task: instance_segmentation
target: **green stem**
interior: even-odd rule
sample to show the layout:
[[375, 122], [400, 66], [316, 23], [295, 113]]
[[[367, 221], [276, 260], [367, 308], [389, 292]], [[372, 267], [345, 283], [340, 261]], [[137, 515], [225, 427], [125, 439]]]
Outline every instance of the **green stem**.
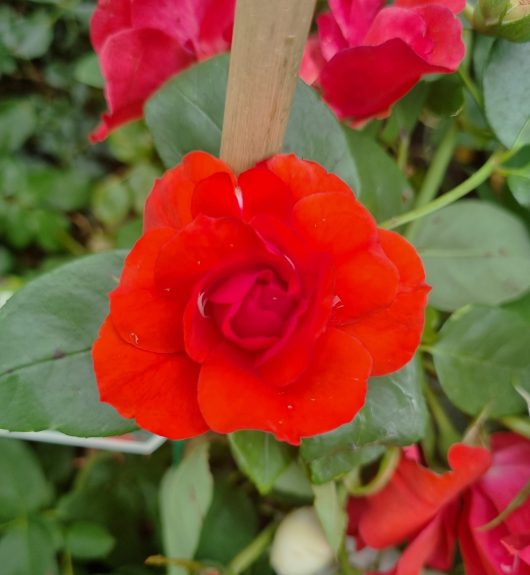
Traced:
[[346, 476], [345, 483], [349, 493], [356, 497], [364, 497], [374, 495], [383, 489], [391, 479], [400, 460], [400, 448], [390, 447], [385, 453], [380, 464], [377, 472], [374, 478], [366, 484], [362, 484], [359, 472], [350, 476]]
[[350, 563], [349, 558], [345, 544], [344, 545], [344, 541], [339, 550], [339, 554], [340, 570], [341, 575], [362, 575], [360, 570], [359, 570]]
[[484, 109], [484, 104], [482, 96], [479, 90], [469, 74], [468, 71], [462, 67], [458, 69], [458, 73], [464, 84], [467, 89], [477, 104], [480, 109]]
[[510, 151], [499, 153], [494, 153], [485, 163], [480, 169], [463, 182], [448, 192], [429, 203], [383, 222], [380, 226], [387, 229], [393, 229], [408, 223], [419, 219], [453, 203], [477, 188], [481, 184], [486, 180], [501, 163], [511, 157], [516, 151], [508, 150]]
[[[455, 122], [452, 120], [446, 128], [439, 146], [433, 156], [415, 203], [416, 210], [426, 205], [435, 198], [442, 183], [453, 154], [454, 149], [456, 145], [458, 131]], [[405, 235], [410, 239], [413, 237], [417, 229], [418, 222], [413, 222], [408, 228]]]
[[438, 400], [435, 394], [425, 379], [423, 389], [424, 395], [437, 427], [442, 441], [442, 448], [445, 453], [450, 445], [459, 441], [460, 437]]
[[407, 167], [410, 143], [410, 136], [408, 133], [404, 133], [399, 136], [399, 142], [397, 158], [397, 164], [401, 172], [405, 173]]
[[227, 569], [227, 575], [239, 575], [249, 568], [265, 551], [271, 542], [277, 526], [277, 522], [273, 522], [266, 527], [260, 534], [231, 561]]
[[508, 516], [512, 514], [517, 509], [523, 505], [530, 496], [530, 480], [523, 487], [509, 503], [503, 511], [497, 516], [494, 519], [478, 528], [479, 531], [486, 531], [496, 527], [506, 520]]

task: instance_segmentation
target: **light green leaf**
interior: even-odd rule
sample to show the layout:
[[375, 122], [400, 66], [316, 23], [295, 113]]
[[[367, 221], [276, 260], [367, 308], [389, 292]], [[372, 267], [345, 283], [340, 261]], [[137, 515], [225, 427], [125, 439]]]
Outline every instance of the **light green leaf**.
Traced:
[[90, 53], [81, 57], [75, 64], [74, 73], [75, 79], [80, 82], [89, 86], [102, 89], [104, 86], [104, 79], [101, 72], [97, 55], [92, 53]]
[[[192, 558], [197, 549], [204, 520], [211, 503], [213, 494], [213, 478], [209, 468], [208, 459], [208, 445], [205, 441], [192, 447], [188, 452], [178, 467], [168, 470], [162, 481], [160, 493], [160, 504], [164, 550], [166, 556], [178, 559], [188, 559]], [[187, 575], [185, 569], [175, 566], [171, 566], [168, 571], [170, 575]]]
[[65, 536], [65, 543], [68, 550], [74, 558], [89, 560], [94, 559], [103, 558], [107, 556], [114, 546], [115, 540], [109, 531], [103, 526], [95, 522], [87, 521], [77, 521], [68, 527]]
[[440, 310], [451, 311], [468, 304], [498, 304], [518, 297], [530, 288], [530, 237], [523, 223], [515, 216], [496, 205], [475, 200], [465, 200], [441, 210], [421, 220], [414, 239], [426, 269], [428, 283], [433, 287], [430, 297], [430, 304]]
[[11, 439], [0, 439], [0, 523], [26, 516], [31, 513], [40, 509], [49, 503], [52, 494], [50, 485], [48, 484], [36, 457], [29, 447], [24, 442]]
[[101, 436], [125, 433], [135, 428], [133, 421], [122, 419], [110, 405], [100, 402], [92, 367], [91, 348], [108, 311], [108, 292], [116, 286], [121, 270], [124, 254], [119, 251], [81, 258], [31, 282], [17, 292], [0, 311], [0, 405], [5, 406], [0, 412], [0, 427], [13, 431], [36, 431], [44, 429], [54, 429], [77, 436]]
[[19, 14], [13, 10], [5, 9], [0, 13], [0, 41], [14, 57], [29, 60], [43, 56], [47, 51], [53, 39], [53, 23], [50, 14], [45, 10], [38, 10], [28, 15]]
[[231, 451], [239, 467], [255, 484], [262, 495], [269, 492], [277, 478], [287, 467], [292, 460], [292, 456], [288, 446], [274, 439], [272, 435], [258, 431], [239, 431], [229, 435]]
[[489, 122], [499, 140], [508, 148], [519, 147], [530, 143], [530, 99], [528, 95], [530, 91], [530, 43], [517, 44], [503, 40], [498, 40], [492, 50], [488, 65], [484, 75], [484, 95], [486, 115]]
[[516, 389], [517, 386], [530, 392], [530, 355], [527, 350], [530, 340], [530, 322], [517, 312], [507, 309], [482, 306], [470, 306], [456, 312], [446, 323], [440, 332], [439, 339], [432, 349], [433, 358], [440, 383], [450, 400], [460, 409], [466, 413], [476, 415], [486, 408], [489, 416], [494, 417], [519, 414], [525, 411], [526, 403]]
[[341, 544], [345, 533], [347, 522], [347, 516], [344, 507], [344, 502], [340, 501], [335, 482], [329, 482], [323, 485], [313, 486], [315, 497], [314, 504], [315, 510], [320, 521], [328, 542], [335, 553], [338, 553]]
[[30, 520], [19, 524], [8, 531], [0, 541], [0, 562], [2, 575], [49, 575], [57, 573], [57, 565], [55, 559], [54, 544], [52, 536], [41, 522], [37, 520]]
[[94, 190], [92, 201], [92, 208], [97, 218], [106, 225], [110, 227], [115, 227], [124, 221], [131, 207], [131, 200], [128, 188], [123, 179], [114, 175], [112, 175], [107, 178], [98, 184]]
[[[145, 117], [160, 156], [167, 167], [171, 167], [179, 163], [184, 155], [193, 150], [203, 150], [214, 155], [219, 154], [228, 68], [228, 56], [220, 56], [191, 67], [176, 76], [168, 82], [148, 100], [145, 109]], [[284, 151], [293, 152], [303, 158], [314, 160], [335, 173], [352, 186], [356, 183], [356, 171], [340, 126], [333, 114], [310, 87], [299, 81], [292, 108], [284, 145]], [[173, 112], [178, 108], [179, 114]]]

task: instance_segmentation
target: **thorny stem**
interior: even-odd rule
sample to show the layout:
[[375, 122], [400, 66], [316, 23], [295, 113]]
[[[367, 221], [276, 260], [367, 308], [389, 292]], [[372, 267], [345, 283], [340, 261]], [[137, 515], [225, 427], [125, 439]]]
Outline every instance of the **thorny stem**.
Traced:
[[481, 168], [460, 184], [448, 192], [425, 205], [421, 206], [401, 215], [391, 218], [379, 225], [387, 229], [394, 229], [400, 226], [419, 219], [453, 203], [474, 190], [488, 178], [498, 166], [513, 156], [518, 150], [513, 149], [506, 151], [494, 153], [485, 163]]

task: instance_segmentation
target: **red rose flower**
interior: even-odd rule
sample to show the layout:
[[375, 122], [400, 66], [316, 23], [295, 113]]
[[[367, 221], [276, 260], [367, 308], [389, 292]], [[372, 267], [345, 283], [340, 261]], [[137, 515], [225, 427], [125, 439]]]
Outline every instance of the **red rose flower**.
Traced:
[[349, 504], [350, 520], [349, 531], [360, 538], [361, 542], [378, 549], [399, 544], [408, 539], [409, 543], [392, 571], [392, 575], [419, 575], [425, 565], [445, 571], [452, 567], [457, 540], [460, 545], [467, 575], [530, 575], [530, 499], [506, 517], [498, 526], [487, 530], [487, 524], [499, 515], [530, 481], [530, 441], [512, 433], [497, 433], [492, 436], [492, 451], [456, 443], [449, 451], [450, 472], [438, 474], [422, 466], [419, 462], [404, 455], [390, 483], [379, 493], [364, 500], [352, 499]]
[[311, 38], [306, 47], [301, 75], [310, 84], [315, 83], [321, 87], [325, 99], [339, 117], [361, 122], [373, 117], [384, 117], [389, 114], [391, 106], [402, 97], [426, 74], [455, 72], [464, 57], [465, 47], [462, 38], [462, 25], [455, 14], [464, 9], [466, 0], [396, 0], [392, 6], [385, 6], [384, 0], [329, 0], [331, 11], [318, 17], [318, 35]]
[[170, 77], [193, 63], [228, 50], [230, 46], [236, 0], [99, 0], [91, 21], [91, 40], [99, 59], [105, 81], [105, 94], [110, 112], [103, 115], [101, 124], [91, 135], [91, 140], [96, 143], [106, 138], [109, 132], [127, 122], [141, 117], [145, 100]]
[[368, 377], [395, 371], [411, 359], [419, 343], [428, 291], [422, 265], [413, 247], [395, 233], [378, 229], [372, 217], [341, 180], [315, 163], [280, 154], [236, 177], [223, 162], [203, 152], [194, 152], [157, 182], [146, 203], [144, 234], [126, 260], [119, 287], [111, 293], [110, 314], [93, 349], [94, 365], [102, 399], [114, 405], [125, 417], [135, 417], [140, 426], [170, 438], [185, 438], [211, 430], [222, 433], [251, 428], [274, 433], [278, 439], [297, 444], [300, 438], [324, 432], [350, 421], [363, 405]]

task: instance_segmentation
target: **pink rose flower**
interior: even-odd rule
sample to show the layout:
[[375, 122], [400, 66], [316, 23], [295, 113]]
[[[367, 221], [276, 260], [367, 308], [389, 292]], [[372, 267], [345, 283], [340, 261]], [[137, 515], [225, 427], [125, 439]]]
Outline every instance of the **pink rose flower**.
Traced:
[[462, 24], [456, 16], [465, 6], [465, 0], [396, 0], [392, 6], [385, 6], [384, 0], [329, 0], [330, 11], [318, 17], [318, 34], [310, 39], [306, 47], [301, 74], [306, 83], [320, 85], [324, 98], [340, 118], [349, 119], [359, 123], [374, 117], [386, 117], [390, 112], [391, 106], [408, 92], [424, 75], [432, 73], [453, 73], [465, 56], [465, 48], [462, 38]]
[[142, 117], [144, 104], [147, 98], [169, 78], [194, 63], [228, 50], [231, 42], [235, 5], [235, 0], [99, 0], [91, 21], [91, 40], [99, 59], [105, 81], [105, 93], [109, 112], [103, 115], [101, 123], [90, 136], [92, 142], [103, 141], [112, 130], [127, 122]]

